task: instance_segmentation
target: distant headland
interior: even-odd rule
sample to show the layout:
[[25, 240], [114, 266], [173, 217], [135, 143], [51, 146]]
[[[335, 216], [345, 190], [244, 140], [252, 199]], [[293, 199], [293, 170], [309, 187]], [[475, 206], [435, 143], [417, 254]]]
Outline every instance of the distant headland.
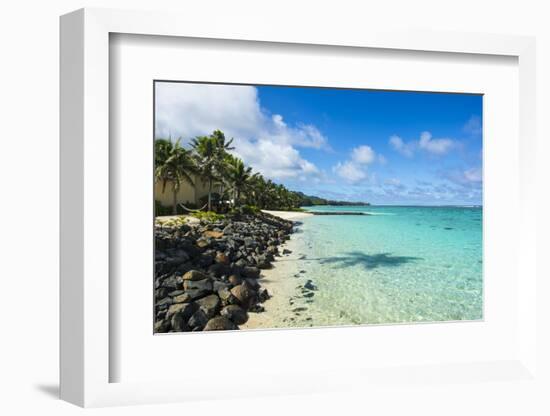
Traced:
[[332, 200], [321, 198], [316, 196], [312, 196], [306, 195], [301, 192], [293, 192], [300, 200], [300, 205], [303, 206], [329, 205], [336, 206], [370, 206], [370, 202], [354, 201], [348, 201]]

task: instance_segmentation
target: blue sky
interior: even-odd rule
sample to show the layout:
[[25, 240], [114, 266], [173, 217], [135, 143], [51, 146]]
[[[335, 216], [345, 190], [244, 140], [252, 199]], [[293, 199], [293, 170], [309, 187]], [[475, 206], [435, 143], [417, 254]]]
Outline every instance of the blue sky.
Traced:
[[156, 136], [180, 137], [185, 145], [195, 135], [208, 134], [217, 127], [235, 139], [235, 153], [256, 170], [293, 190], [332, 199], [370, 202], [374, 204], [459, 205], [482, 204], [482, 96], [476, 95], [359, 90], [290, 87], [248, 86], [174, 83], [156, 83]]

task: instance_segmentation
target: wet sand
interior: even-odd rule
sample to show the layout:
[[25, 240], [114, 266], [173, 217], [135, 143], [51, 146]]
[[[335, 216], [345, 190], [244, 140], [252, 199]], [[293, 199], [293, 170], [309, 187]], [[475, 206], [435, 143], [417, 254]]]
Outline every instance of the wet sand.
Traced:
[[[260, 280], [261, 285], [267, 289], [271, 296], [263, 305], [266, 311], [259, 313], [249, 313], [249, 319], [245, 324], [240, 326], [241, 329], [265, 329], [297, 326], [294, 321], [295, 317], [292, 311], [294, 307], [290, 302], [291, 298], [297, 296], [297, 291], [296, 287], [301, 281], [294, 276], [299, 273], [302, 254], [303, 237], [301, 233], [297, 232], [292, 234], [290, 239], [284, 244], [279, 247], [281, 256], [276, 258], [271, 269], [262, 270], [262, 276]], [[297, 212], [273, 211], [264, 211], [274, 215], [276, 215], [286, 219], [295, 220], [299, 218], [304, 218], [312, 214]], [[282, 254], [285, 249], [292, 252], [288, 254]]]

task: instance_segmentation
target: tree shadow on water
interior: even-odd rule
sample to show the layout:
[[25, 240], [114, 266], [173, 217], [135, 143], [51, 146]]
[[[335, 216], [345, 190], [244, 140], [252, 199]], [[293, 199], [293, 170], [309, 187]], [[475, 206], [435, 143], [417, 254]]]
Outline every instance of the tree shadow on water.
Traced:
[[338, 267], [342, 268], [346, 267], [350, 267], [358, 265], [362, 266], [366, 269], [374, 269], [380, 267], [397, 267], [410, 262], [421, 260], [423, 259], [419, 257], [407, 256], [394, 256], [390, 253], [385, 253], [369, 254], [357, 251], [352, 251], [343, 256], [331, 257], [321, 260], [321, 264], [333, 264]]

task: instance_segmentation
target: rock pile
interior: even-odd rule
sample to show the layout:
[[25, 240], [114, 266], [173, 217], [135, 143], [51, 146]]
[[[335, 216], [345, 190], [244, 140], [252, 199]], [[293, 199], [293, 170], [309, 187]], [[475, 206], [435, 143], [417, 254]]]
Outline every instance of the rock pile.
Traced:
[[293, 229], [293, 223], [264, 213], [253, 215], [241, 215], [213, 222], [202, 221], [198, 224], [155, 228], [155, 322], [154, 333], [211, 330], [235, 330], [247, 321], [249, 312], [260, 312], [264, 310], [261, 304], [270, 296], [258, 281], [262, 269], [270, 268], [272, 262], [279, 253], [278, 246], [288, 239]]

